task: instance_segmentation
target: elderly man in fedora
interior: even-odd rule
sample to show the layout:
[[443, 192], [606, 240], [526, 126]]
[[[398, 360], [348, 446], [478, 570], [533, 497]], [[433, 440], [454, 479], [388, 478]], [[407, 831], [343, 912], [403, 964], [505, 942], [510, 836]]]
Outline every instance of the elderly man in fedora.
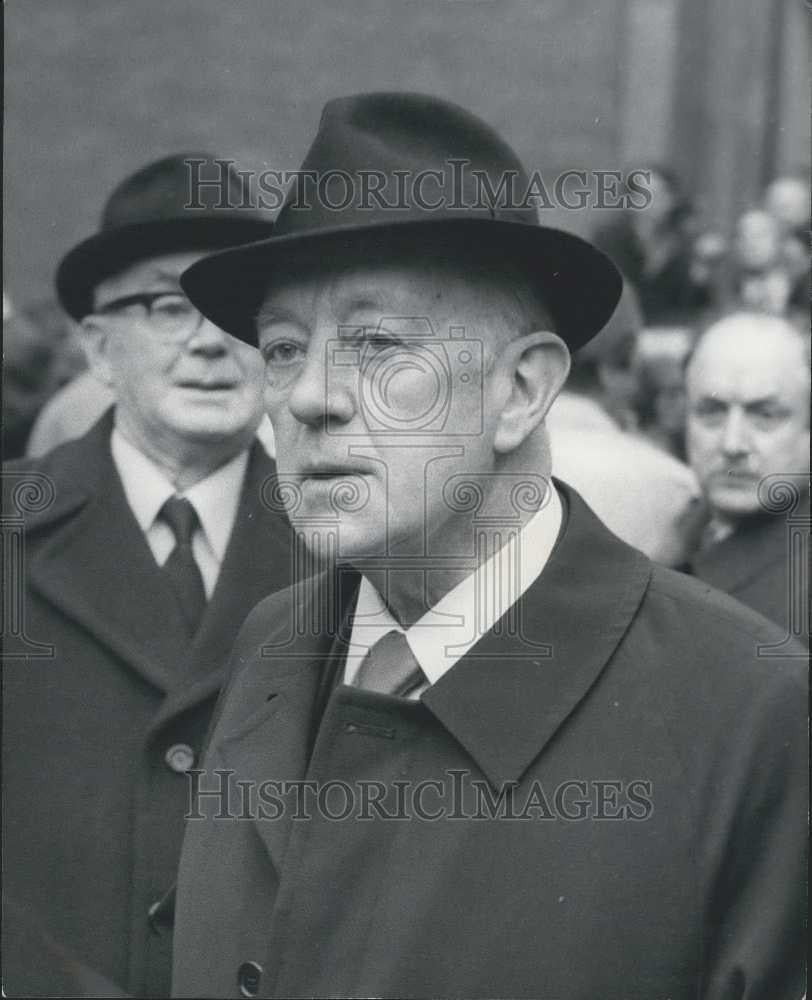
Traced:
[[656, 564], [612, 535], [568, 485], [552, 480], [544, 417], [566, 379], [570, 353], [599, 333], [619, 299], [621, 279], [605, 257], [575, 236], [541, 227], [523, 192], [529, 181], [516, 155], [488, 125], [456, 105], [421, 95], [382, 92], [329, 102], [300, 177], [268, 240], [199, 261], [181, 284], [204, 315], [261, 351], [266, 366], [265, 398], [277, 439], [278, 499], [306, 550], [329, 558], [324, 572], [260, 603], [243, 625], [202, 766], [190, 774], [190, 810], [176, 893], [173, 992], [181, 996], [367, 997], [754, 998], [801, 996], [805, 831], [805, 692], [799, 660], [759, 657], [778, 631], [721, 593]]
[[20, 618], [4, 620], [4, 987], [9, 995], [167, 995], [170, 984], [170, 936], [155, 904], [174, 883], [187, 799], [185, 773], [200, 752], [230, 647], [242, 621], [257, 600], [290, 581], [290, 525], [261, 499], [275, 465], [254, 437], [261, 415], [262, 368], [257, 351], [220, 330], [191, 304], [178, 284], [181, 273], [206, 252], [269, 235], [272, 226], [254, 213], [227, 208], [243, 202], [238, 175], [191, 210], [189, 161], [206, 177], [218, 167], [207, 153], [162, 158], [129, 176], [107, 200], [100, 231], [70, 251], [59, 266], [56, 283], [60, 302], [80, 327], [93, 373], [114, 391], [115, 405], [81, 439], [4, 470], [8, 514], [24, 516], [24, 563], [6, 575]]

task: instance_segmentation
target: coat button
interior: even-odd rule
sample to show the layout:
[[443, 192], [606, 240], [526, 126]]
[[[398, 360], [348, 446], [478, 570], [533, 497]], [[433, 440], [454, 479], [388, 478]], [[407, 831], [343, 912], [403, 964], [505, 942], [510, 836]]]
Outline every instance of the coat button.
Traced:
[[241, 995], [247, 997], [251, 997], [256, 996], [259, 991], [260, 980], [263, 970], [261, 965], [253, 961], [249, 961], [242, 964], [239, 969], [237, 978], [239, 990]]
[[180, 743], [171, 746], [167, 749], [164, 758], [167, 765], [172, 771], [181, 774], [185, 773], [191, 769], [195, 762], [195, 755], [193, 750], [189, 745]]

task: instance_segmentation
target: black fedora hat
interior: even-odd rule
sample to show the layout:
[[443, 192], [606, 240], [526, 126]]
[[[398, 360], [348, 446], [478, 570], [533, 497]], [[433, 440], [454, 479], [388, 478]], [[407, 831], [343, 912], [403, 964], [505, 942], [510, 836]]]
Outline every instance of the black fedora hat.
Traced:
[[271, 221], [239, 206], [247, 204], [245, 178], [232, 169], [229, 161], [217, 158], [210, 153], [190, 152], [171, 155], [144, 166], [117, 186], [104, 205], [99, 231], [73, 248], [61, 261], [56, 274], [56, 287], [59, 301], [70, 316], [78, 320], [93, 309], [92, 293], [98, 283], [139, 260], [160, 254], [193, 250], [216, 250], [269, 236], [273, 229]]
[[300, 248], [314, 248], [328, 260], [360, 247], [373, 260], [396, 234], [441, 245], [482, 246], [520, 261], [540, 290], [561, 336], [574, 349], [599, 332], [614, 311], [623, 281], [611, 261], [585, 240], [569, 233], [539, 225], [536, 209], [526, 196], [531, 181], [515, 153], [491, 126], [459, 106], [434, 97], [410, 93], [369, 93], [334, 100], [325, 105], [316, 137], [286, 197], [271, 238], [202, 259], [186, 271], [180, 281], [187, 294], [204, 315], [239, 339], [256, 344], [255, 317], [275, 262], [289, 257]]

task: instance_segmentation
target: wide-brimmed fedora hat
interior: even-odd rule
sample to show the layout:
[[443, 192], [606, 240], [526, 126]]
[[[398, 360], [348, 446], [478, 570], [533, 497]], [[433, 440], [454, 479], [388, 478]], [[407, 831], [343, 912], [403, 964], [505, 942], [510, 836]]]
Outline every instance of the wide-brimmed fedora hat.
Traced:
[[77, 320], [93, 310], [93, 289], [101, 282], [139, 260], [163, 254], [193, 250], [215, 250], [267, 237], [273, 230], [271, 220], [239, 206], [247, 204], [247, 184], [228, 161], [204, 152], [189, 152], [170, 155], [144, 166], [117, 186], [104, 205], [99, 231], [76, 246], [61, 260], [56, 275], [56, 288], [59, 301], [70, 316]]
[[454, 246], [489, 248], [518, 261], [536, 283], [560, 335], [574, 349], [594, 336], [612, 316], [623, 282], [614, 265], [595, 247], [575, 235], [539, 225], [536, 206], [525, 197], [531, 180], [517, 156], [493, 128], [461, 107], [435, 97], [410, 93], [368, 93], [330, 101], [324, 108], [316, 137], [284, 201], [272, 238], [202, 259], [185, 272], [180, 282], [190, 299], [209, 319], [239, 339], [256, 345], [255, 317], [276, 264], [288, 262], [301, 249], [312, 249], [325, 260], [340, 260], [343, 254], [360, 251], [374, 261], [396, 235], [453, 251]]

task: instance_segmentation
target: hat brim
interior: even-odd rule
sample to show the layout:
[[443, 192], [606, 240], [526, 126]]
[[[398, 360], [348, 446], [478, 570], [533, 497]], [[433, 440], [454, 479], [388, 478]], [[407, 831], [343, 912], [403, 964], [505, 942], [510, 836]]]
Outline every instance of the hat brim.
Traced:
[[609, 320], [619, 300], [623, 284], [619, 271], [607, 256], [582, 238], [561, 230], [516, 222], [473, 218], [437, 220], [393, 222], [382, 225], [332, 227], [277, 236], [210, 255], [193, 264], [182, 276], [181, 284], [188, 297], [207, 318], [238, 339], [257, 347], [256, 316], [273, 273], [274, 263], [300, 249], [318, 249], [327, 258], [361, 247], [375, 261], [395, 234], [418, 234], [435, 245], [439, 240], [463, 238], [467, 246], [476, 245], [509, 251], [513, 257], [520, 256], [526, 274], [530, 274], [551, 314], [558, 333], [573, 351], [595, 336]]
[[79, 320], [93, 310], [93, 291], [99, 283], [138, 261], [162, 254], [195, 250], [215, 251], [268, 237], [273, 230], [272, 222], [254, 218], [227, 217], [215, 218], [210, 214], [202, 218], [160, 220], [124, 226], [89, 237], [67, 253], [60, 263], [56, 275], [56, 290], [61, 305], [74, 320]]

